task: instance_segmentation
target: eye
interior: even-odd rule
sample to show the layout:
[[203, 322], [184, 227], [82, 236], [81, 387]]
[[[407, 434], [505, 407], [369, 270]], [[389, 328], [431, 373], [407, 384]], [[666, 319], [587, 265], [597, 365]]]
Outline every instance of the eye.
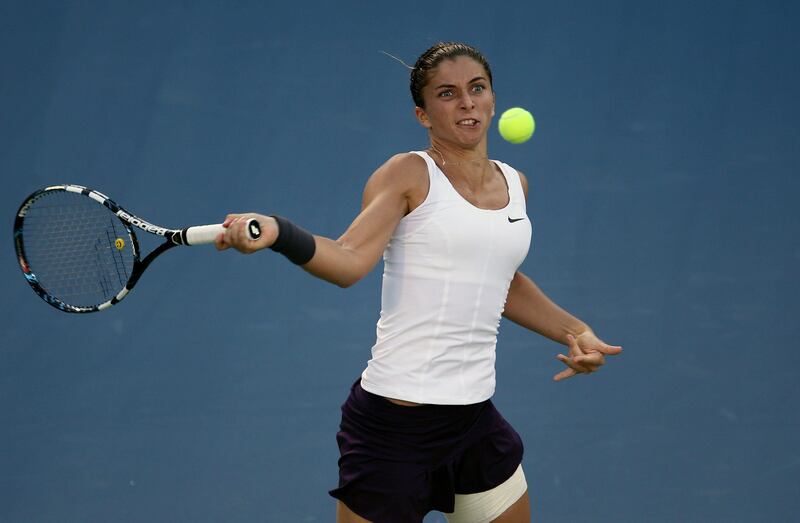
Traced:
[[487, 88], [483, 85], [481, 84], [477, 84], [473, 86], [473, 91], [477, 93], [481, 93], [485, 91], [486, 89]]
[[440, 97], [449, 97], [453, 95], [453, 94], [452, 90], [442, 90], [444, 91], [440, 91], [437, 96]]

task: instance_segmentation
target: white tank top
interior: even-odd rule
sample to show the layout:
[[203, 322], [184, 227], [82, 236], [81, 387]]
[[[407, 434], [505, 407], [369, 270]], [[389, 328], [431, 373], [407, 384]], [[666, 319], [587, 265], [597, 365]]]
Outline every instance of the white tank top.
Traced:
[[427, 199], [400, 221], [384, 253], [384, 265], [381, 314], [377, 326], [377, 340], [372, 349], [372, 357], [362, 375], [362, 387], [371, 393], [412, 402], [436, 404], [469, 404], [481, 402], [491, 397], [495, 389], [495, 350], [498, 328], [511, 280], [528, 252], [531, 236], [531, 224], [526, 215], [526, 205], [519, 174], [508, 165], [495, 161], [505, 178], [509, 194], [509, 203], [501, 209], [488, 210], [475, 207], [461, 196], [426, 152], [414, 152], [426, 161], [430, 183]]

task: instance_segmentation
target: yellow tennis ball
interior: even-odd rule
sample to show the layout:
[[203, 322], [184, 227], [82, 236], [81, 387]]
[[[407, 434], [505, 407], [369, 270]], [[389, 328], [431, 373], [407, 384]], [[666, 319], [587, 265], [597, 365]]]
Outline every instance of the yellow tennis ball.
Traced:
[[531, 113], [524, 109], [519, 107], [514, 107], [505, 111], [501, 116], [498, 123], [499, 132], [502, 137], [507, 141], [514, 144], [520, 144], [529, 140], [535, 131], [535, 121]]
[[115, 246], [118, 250], [122, 250], [124, 248], [125, 244], [124, 240], [121, 238], [117, 238], [115, 241]]

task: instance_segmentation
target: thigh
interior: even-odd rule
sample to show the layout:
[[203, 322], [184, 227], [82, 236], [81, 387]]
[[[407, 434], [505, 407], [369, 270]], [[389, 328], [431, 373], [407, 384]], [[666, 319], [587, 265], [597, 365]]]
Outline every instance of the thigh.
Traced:
[[430, 406], [410, 407], [393, 404], [384, 398], [367, 393], [356, 383], [342, 409], [342, 419], [337, 437], [340, 452], [339, 467], [339, 485], [329, 493], [343, 503], [350, 511], [341, 510], [344, 519], [352, 511], [367, 519], [384, 523], [420, 523], [430, 510], [452, 510], [455, 489], [451, 464], [453, 455], [458, 452], [469, 434], [468, 430], [481, 415], [484, 406]]
[[420, 466], [410, 464], [383, 462], [374, 460], [353, 463], [344, 459], [340, 469], [340, 474], [350, 479], [329, 493], [341, 503], [340, 511], [344, 521], [363, 521], [359, 519], [352, 519], [350, 512], [360, 515], [364, 521], [378, 521], [382, 523], [421, 523], [426, 513], [431, 510], [431, 479]]
[[524, 446], [519, 435], [494, 407], [490, 404], [484, 416], [485, 429], [481, 438], [476, 441], [462, 452], [455, 462], [456, 484], [456, 494], [469, 494], [489, 491], [509, 479], [519, 467], [524, 453]]
[[336, 523], [371, 523], [369, 520], [365, 519], [360, 516], [356, 514], [351, 510], [343, 503], [341, 501], [337, 501], [336, 516]]
[[498, 518], [494, 519], [491, 523], [530, 523], [531, 519], [531, 512], [529, 496], [527, 490], [514, 504], [501, 514]]
[[445, 514], [449, 523], [527, 523], [530, 519], [530, 504], [527, 491], [527, 485], [521, 465], [519, 466], [512, 476], [501, 484], [487, 491], [471, 494], [455, 495], [455, 510], [451, 513]]

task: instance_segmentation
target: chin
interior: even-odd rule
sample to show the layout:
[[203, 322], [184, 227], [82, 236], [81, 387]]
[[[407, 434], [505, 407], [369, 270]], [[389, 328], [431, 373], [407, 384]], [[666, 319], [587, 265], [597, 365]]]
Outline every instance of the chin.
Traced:
[[480, 136], [473, 137], [461, 137], [457, 141], [458, 144], [464, 147], [470, 148], [474, 148], [486, 142], [487, 138], [485, 134], [481, 134]]

